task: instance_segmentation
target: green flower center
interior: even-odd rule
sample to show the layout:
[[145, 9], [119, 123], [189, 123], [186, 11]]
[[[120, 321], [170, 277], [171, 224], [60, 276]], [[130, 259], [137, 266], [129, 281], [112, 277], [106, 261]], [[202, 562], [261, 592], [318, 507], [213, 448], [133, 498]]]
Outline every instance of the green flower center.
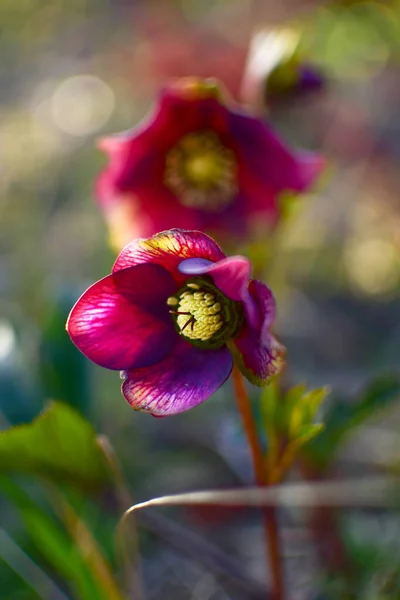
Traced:
[[184, 206], [205, 210], [216, 211], [223, 209], [232, 201], [237, 191], [237, 165], [233, 152], [221, 144], [219, 139], [213, 131], [204, 131], [185, 135], [166, 155], [165, 183], [177, 197]]
[[209, 349], [222, 347], [228, 340], [238, 336], [243, 320], [243, 308], [242, 303], [234, 301], [228, 298], [217, 288], [209, 277], [193, 277], [173, 296], [168, 298], [167, 303], [171, 308], [170, 312], [175, 322], [176, 329], [180, 335], [195, 346]]

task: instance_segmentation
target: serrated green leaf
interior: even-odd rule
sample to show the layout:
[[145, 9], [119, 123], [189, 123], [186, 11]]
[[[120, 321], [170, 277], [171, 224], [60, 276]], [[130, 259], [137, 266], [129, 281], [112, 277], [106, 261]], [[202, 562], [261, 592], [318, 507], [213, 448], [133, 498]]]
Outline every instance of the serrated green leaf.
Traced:
[[19, 471], [43, 476], [52, 480], [66, 482], [85, 490], [97, 489], [110, 482], [110, 472], [105, 458], [97, 442], [95, 432], [91, 425], [73, 409], [67, 405], [58, 402], [54, 402], [30, 424], [19, 425], [4, 431], [0, 432], [0, 472]]

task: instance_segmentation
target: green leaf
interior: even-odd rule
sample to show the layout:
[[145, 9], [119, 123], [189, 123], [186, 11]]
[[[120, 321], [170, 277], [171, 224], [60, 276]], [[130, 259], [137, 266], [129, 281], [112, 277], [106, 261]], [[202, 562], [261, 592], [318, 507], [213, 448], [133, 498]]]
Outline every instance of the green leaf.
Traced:
[[264, 425], [267, 427], [271, 426], [271, 425], [275, 420], [276, 411], [281, 399], [280, 397], [279, 388], [277, 381], [273, 380], [270, 385], [263, 389], [261, 393], [261, 411]]
[[86, 565], [75, 544], [69, 537], [61, 525], [33, 500], [22, 488], [9, 478], [0, 475], [0, 490], [19, 510], [28, 532], [37, 549], [45, 559], [68, 584], [74, 592], [73, 597], [82, 600], [105, 600]]
[[303, 424], [310, 423], [314, 420], [319, 409], [322, 403], [330, 392], [331, 391], [328, 386], [324, 386], [324, 387], [313, 390], [303, 395], [299, 404], [301, 408], [302, 414], [302, 420]]
[[[279, 420], [278, 422], [280, 431], [286, 436], [294, 437], [296, 429], [302, 425], [303, 421], [302, 417], [301, 398], [305, 394], [307, 387], [303, 384], [298, 384], [290, 388], [282, 400], [280, 408]], [[292, 436], [292, 430], [295, 430]]]
[[285, 401], [290, 407], [292, 407], [299, 402], [302, 397], [306, 394], [307, 388], [305, 384], [298, 384], [290, 388], [286, 394]]
[[332, 460], [337, 449], [346, 437], [357, 427], [393, 404], [400, 399], [400, 378], [396, 376], [384, 375], [375, 379], [360, 396], [356, 402], [347, 398], [337, 398], [333, 400], [330, 408], [324, 416], [325, 430], [307, 447], [308, 458], [322, 466]]
[[371, 383], [361, 397], [360, 402], [353, 406], [351, 425], [353, 427], [364, 421], [389, 406], [395, 401], [400, 399], [400, 379], [396, 376], [381, 376]]
[[65, 324], [74, 300], [68, 296], [58, 298], [45, 312], [41, 330], [39, 374], [43, 390], [43, 396], [47, 398], [58, 398], [79, 410], [82, 414], [87, 415], [91, 402], [92, 388], [90, 378], [90, 363], [82, 353], [74, 346], [65, 330]]
[[314, 439], [318, 435], [323, 431], [324, 427], [324, 423], [318, 423], [312, 424], [304, 425], [301, 429], [297, 438], [296, 437], [296, 442], [302, 446]]
[[16, 426], [4, 431], [0, 432], [0, 472], [19, 471], [44, 476], [52, 480], [66, 482], [85, 490], [98, 489], [111, 481], [111, 477], [106, 460], [100, 447], [97, 443], [95, 432], [90, 424], [74, 410], [67, 405], [53, 401], [45, 411], [31, 423]]

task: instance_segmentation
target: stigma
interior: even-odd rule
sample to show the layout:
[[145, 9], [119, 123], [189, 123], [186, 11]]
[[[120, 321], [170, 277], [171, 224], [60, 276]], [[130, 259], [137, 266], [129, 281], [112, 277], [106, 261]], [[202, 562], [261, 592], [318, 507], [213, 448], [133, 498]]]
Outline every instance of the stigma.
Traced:
[[214, 132], [206, 130], [185, 135], [166, 155], [165, 178], [165, 184], [178, 198], [182, 205], [192, 208], [210, 211], [220, 211], [230, 204], [236, 195], [238, 187], [237, 176], [237, 163], [233, 152], [224, 146]]
[[170, 312], [175, 322], [176, 329], [181, 336], [194, 345], [206, 348], [218, 348], [223, 346], [228, 340], [238, 335], [243, 319], [243, 308], [241, 303], [230, 300], [213, 284], [211, 278], [203, 277], [194, 277], [174, 295], [168, 298], [167, 303], [170, 308]]

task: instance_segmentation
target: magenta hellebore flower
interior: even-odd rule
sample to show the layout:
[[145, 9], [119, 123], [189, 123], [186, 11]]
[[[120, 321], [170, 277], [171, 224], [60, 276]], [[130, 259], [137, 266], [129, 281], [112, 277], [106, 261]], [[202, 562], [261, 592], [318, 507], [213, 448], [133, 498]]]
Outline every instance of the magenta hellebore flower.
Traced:
[[271, 291], [261, 282], [250, 278], [250, 262], [242, 256], [226, 257], [217, 244], [203, 232], [172, 229], [148, 239], [138, 239], [126, 246], [116, 260], [112, 273], [90, 287], [74, 305], [67, 323], [67, 330], [73, 342], [92, 361], [103, 367], [123, 371], [123, 394], [133, 408], [159, 416], [174, 414], [187, 410], [207, 400], [229, 377], [235, 360], [242, 373], [254, 384], [263, 385], [283, 368], [284, 349], [269, 332], [274, 319], [275, 303]]
[[100, 146], [109, 156], [109, 165], [100, 176], [97, 185], [97, 195], [116, 245], [120, 247], [135, 237], [146, 237], [172, 227], [228, 232], [238, 235], [246, 234], [250, 222], [261, 217], [273, 223], [278, 217], [278, 195], [284, 191], [301, 192], [313, 183], [323, 167], [323, 160], [310, 153], [290, 151], [264, 122], [226, 104], [218, 87], [213, 80], [187, 78], [172, 83], [163, 89], [152, 115], [132, 130], [100, 140]]

